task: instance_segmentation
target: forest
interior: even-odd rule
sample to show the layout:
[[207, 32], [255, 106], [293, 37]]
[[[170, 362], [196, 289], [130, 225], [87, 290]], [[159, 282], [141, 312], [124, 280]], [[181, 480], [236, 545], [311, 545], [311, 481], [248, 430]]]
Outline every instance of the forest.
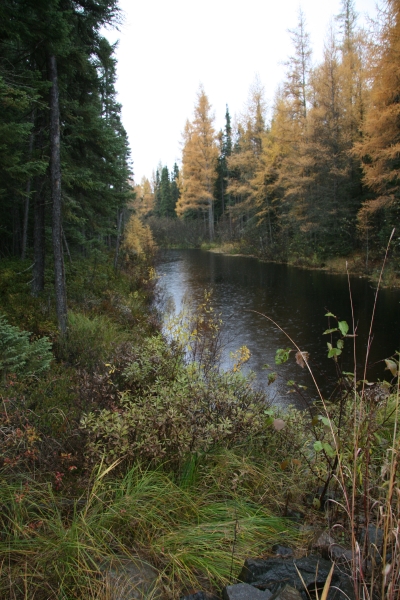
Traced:
[[[201, 86], [192, 119], [186, 122], [181, 165], [158, 166], [151, 181], [134, 182], [133, 164], [116, 91], [116, 46], [107, 41], [107, 29], [118, 28], [123, 17], [117, 0], [1, 0], [0, 13], [0, 598], [15, 600], [151, 600], [213, 600], [230, 597], [228, 588], [245, 585], [252, 598], [339, 600], [398, 600], [400, 592], [399, 354], [382, 358], [383, 380], [367, 381], [367, 359], [374, 332], [372, 315], [364, 373], [342, 369], [343, 348], [355, 348], [358, 325], [328, 311], [325, 356], [336, 383], [324, 394], [315, 382], [310, 355], [287, 334], [287, 347], [277, 348], [268, 379], [273, 384], [283, 363], [290, 363], [294, 376], [283, 386], [301, 399], [304, 386], [296, 383], [296, 371], [310, 371], [310, 399], [301, 410], [290, 404], [283, 409], [246, 368], [251, 353], [245, 344], [230, 354], [230, 364], [222, 370], [223, 323], [208, 289], [199, 302], [166, 319], [158, 284], [157, 261], [162, 247], [217, 245], [275, 260], [320, 264], [329, 257], [358, 255], [365, 271], [378, 256], [384, 261], [375, 285], [379, 291], [387, 261], [382, 251], [392, 235], [389, 260], [396, 267], [399, 249], [396, 227], [399, 199], [400, 0], [386, 0], [373, 35], [358, 28], [353, 0], [342, 0], [342, 11], [327, 42], [322, 63], [314, 66], [303, 12], [292, 32], [293, 54], [287, 61], [287, 74], [268, 117], [261, 82], [254, 82], [244, 114], [232, 119], [227, 107], [224, 131], [215, 131], [211, 104]], [[243, 582], [243, 563], [252, 557], [264, 565], [269, 559], [291, 565], [291, 580]], [[306, 576], [302, 566], [310, 559], [313, 566]]]
[[[231, 241], [238, 250], [268, 259], [295, 260], [300, 264], [320, 265], [328, 257], [358, 255], [367, 271], [369, 258], [382, 254], [392, 230], [399, 222], [398, 182], [399, 170], [399, 117], [398, 108], [400, 29], [397, 2], [389, 2], [380, 10], [377, 22], [370, 24], [368, 31], [359, 27], [353, 0], [343, 0], [340, 12], [331, 23], [320, 63], [315, 63], [304, 13], [299, 9], [297, 27], [289, 32], [292, 44], [292, 53], [285, 62], [286, 74], [268, 111], [262, 81], [256, 76], [242, 114], [232, 118], [227, 105], [224, 130], [216, 132], [211, 104], [203, 87], [199, 89], [192, 119], [188, 119], [183, 133], [181, 169], [175, 165], [170, 175], [167, 166], [158, 165], [151, 181], [145, 178], [137, 187], [136, 207], [143, 216], [178, 218], [189, 223], [203, 223], [203, 241], [222, 243]], [[393, 256], [398, 256], [398, 235], [392, 242]]]

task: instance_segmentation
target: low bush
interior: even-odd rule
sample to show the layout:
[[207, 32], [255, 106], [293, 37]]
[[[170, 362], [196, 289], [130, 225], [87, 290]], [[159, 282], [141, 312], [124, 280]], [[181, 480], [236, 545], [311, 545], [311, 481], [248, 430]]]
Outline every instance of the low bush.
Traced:
[[185, 364], [182, 353], [170, 347], [160, 335], [147, 340], [137, 352], [137, 357], [124, 372], [128, 390], [120, 394], [119, 401], [114, 408], [88, 414], [81, 421], [82, 426], [88, 434], [88, 453], [94, 461], [103, 460], [111, 462], [118, 458], [126, 458], [132, 461], [139, 459], [152, 462], [167, 461], [178, 466], [189, 453], [207, 451], [216, 446], [227, 447], [243, 443], [251, 437], [254, 441], [264, 429], [267, 408], [265, 394], [253, 390], [250, 382], [239, 370], [222, 373], [215, 369], [204, 372], [202, 365], [196, 362]]

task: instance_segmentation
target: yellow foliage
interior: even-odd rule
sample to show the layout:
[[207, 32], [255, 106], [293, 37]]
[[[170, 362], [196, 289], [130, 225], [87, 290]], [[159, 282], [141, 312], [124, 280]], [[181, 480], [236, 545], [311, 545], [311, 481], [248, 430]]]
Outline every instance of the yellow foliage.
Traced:
[[147, 255], [154, 253], [156, 246], [149, 226], [142, 223], [138, 216], [132, 214], [125, 228], [124, 235], [124, 240], [122, 246], [123, 249], [128, 253], [134, 254], [139, 256], [144, 254]]

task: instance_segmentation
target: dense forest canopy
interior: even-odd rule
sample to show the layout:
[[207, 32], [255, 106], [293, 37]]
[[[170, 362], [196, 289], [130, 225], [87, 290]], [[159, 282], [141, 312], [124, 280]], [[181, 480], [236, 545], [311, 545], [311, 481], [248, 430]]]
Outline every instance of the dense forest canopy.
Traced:
[[[114, 243], [122, 226], [121, 214], [129, 199], [133, 196], [130, 183], [131, 171], [127, 137], [121, 122], [115, 87], [116, 69], [115, 49], [102, 34], [103, 27], [117, 24], [119, 16], [117, 0], [5, 0], [0, 7], [0, 250], [1, 254], [33, 257], [32, 294], [37, 295], [43, 291], [45, 282], [45, 266], [53, 252], [58, 320], [62, 331], [66, 326], [66, 297], [63, 253], [70, 255], [76, 250], [83, 254], [100, 245]], [[50, 238], [54, 247], [51, 253]]]
[[398, 220], [399, 210], [398, 172], [399, 102], [400, 3], [396, 0], [386, 1], [370, 33], [359, 27], [354, 0], [342, 0], [341, 11], [331, 24], [325, 43], [322, 62], [314, 64], [305, 14], [299, 9], [297, 27], [289, 32], [292, 43], [292, 53], [286, 61], [286, 76], [278, 88], [271, 110], [267, 112], [267, 104], [262, 83], [257, 76], [250, 90], [247, 104], [242, 114], [232, 119], [227, 106], [224, 131], [216, 132], [210, 102], [202, 85], [199, 90], [192, 119], [187, 121], [183, 134], [181, 170], [173, 178], [179, 188], [173, 202], [167, 199], [161, 177], [169, 172], [167, 167], [158, 166], [152, 182], [145, 180], [138, 188], [138, 203], [147, 215], [174, 216], [160, 206], [175, 206], [175, 217], [206, 222], [207, 235], [212, 242], [216, 233], [221, 240], [241, 240], [247, 248], [261, 255], [286, 257], [290, 255], [344, 256], [356, 251], [381, 251]]

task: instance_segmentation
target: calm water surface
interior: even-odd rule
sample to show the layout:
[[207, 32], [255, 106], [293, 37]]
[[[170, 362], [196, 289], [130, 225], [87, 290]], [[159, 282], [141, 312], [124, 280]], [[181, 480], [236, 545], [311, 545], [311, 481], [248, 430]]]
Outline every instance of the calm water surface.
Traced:
[[[351, 312], [347, 277], [319, 271], [310, 271], [288, 266], [261, 262], [250, 257], [228, 256], [197, 250], [172, 250], [166, 252], [158, 269], [163, 297], [179, 311], [185, 297], [196, 305], [202, 301], [205, 288], [213, 290], [213, 305], [223, 318], [225, 346], [221, 365], [226, 368], [231, 364], [230, 353], [243, 345], [248, 346], [252, 355], [247, 367], [256, 372], [259, 385], [267, 387], [269, 371], [264, 366], [268, 364], [279, 373], [278, 380], [267, 389], [272, 399], [279, 404], [299, 403], [297, 397], [291, 393], [286, 381], [291, 380], [308, 387], [306, 394], [312, 398], [316, 396], [310, 376], [306, 370], [296, 365], [293, 352], [289, 362], [276, 368], [274, 361], [276, 349], [291, 346], [285, 335], [266, 319], [249, 311], [254, 310], [268, 315], [284, 329], [303, 351], [308, 351], [316, 378], [327, 396], [332, 388], [335, 374], [333, 361], [326, 358], [328, 337], [321, 334], [328, 328], [328, 320], [324, 315], [329, 311], [351, 324]], [[388, 377], [383, 360], [400, 348], [400, 291], [381, 290], [378, 299], [370, 358], [371, 367], [367, 376], [371, 380]], [[375, 291], [366, 279], [352, 278], [351, 285], [357, 330], [357, 351], [361, 379], [361, 366], [365, 353]], [[343, 370], [353, 371], [353, 342], [348, 338], [343, 358]]]

